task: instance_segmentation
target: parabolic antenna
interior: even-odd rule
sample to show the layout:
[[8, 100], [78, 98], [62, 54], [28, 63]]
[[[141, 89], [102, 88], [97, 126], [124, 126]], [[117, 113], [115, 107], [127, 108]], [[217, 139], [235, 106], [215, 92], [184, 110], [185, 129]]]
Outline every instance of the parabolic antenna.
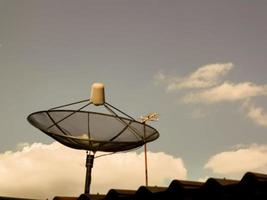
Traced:
[[[105, 101], [104, 89], [104, 85], [96, 82], [92, 87], [90, 100], [88, 99], [60, 106], [46, 110], [35, 112], [29, 115], [27, 119], [32, 125], [64, 145], [72, 148], [85, 150], [89, 151], [86, 164], [87, 170], [85, 189], [85, 194], [89, 194], [90, 190], [91, 173], [91, 169], [93, 165], [94, 154], [98, 151], [107, 152], [115, 152], [133, 149], [141, 146], [158, 138], [159, 134], [156, 129], [144, 123], [136, 121], [135, 119]], [[97, 108], [102, 106], [107, 113], [103, 113], [86, 110], [90, 105], [95, 106]], [[76, 106], [79, 105], [78, 109], [70, 109], [70, 107]]]

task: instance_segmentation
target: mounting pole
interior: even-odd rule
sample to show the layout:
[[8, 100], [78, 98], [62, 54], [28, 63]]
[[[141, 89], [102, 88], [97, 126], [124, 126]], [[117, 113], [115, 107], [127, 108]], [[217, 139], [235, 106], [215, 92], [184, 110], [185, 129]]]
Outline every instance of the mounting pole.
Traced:
[[155, 113], [151, 113], [145, 116], [141, 116], [140, 119], [141, 119], [141, 123], [145, 124], [144, 125], [144, 139], [145, 137], [144, 144], [144, 149], [145, 165], [145, 183], [147, 187], [148, 185], [148, 168], [147, 153], [146, 136], [146, 122], [149, 121], [154, 121], [158, 120], [158, 114], [154, 112]]
[[145, 162], [145, 183], [147, 187], [148, 185], [148, 171], [147, 156], [147, 147], [145, 142], [144, 146], [144, 150]]
[[84, 193], [88, 195], [90, 194], [90, 190], [91, 178], [91, 174], [93, 166], [94, 156], [94, 154], [89, 154], [91, 153], [87, 151], [86, 154], [87, 154], [86, 159], [86, 172], [85, 187]]
[[[148, 186], [148, 170], [147, 155], [147, 147], [145, 139], [144, 142], [144, 150], [145, 164], [145, 185]], [[144, 124], [144, 137], [146, 140], [146, 121], [141, 122]]]

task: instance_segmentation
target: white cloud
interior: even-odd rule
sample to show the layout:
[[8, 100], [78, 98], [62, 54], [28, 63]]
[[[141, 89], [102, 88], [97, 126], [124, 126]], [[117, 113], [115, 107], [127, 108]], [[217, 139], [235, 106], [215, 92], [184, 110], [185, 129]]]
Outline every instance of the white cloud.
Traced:
[[155, 79], [160, 82], [163, 82], [167, 84], [167, 90], [170, 91], [179, 89], [192, 88], [205, 88], [213, 86], [217, 84], [218, 84], [219, 80], [220, 77], [226, 74], [232, 69], [233, 65], [232, 63], [218, 63], [214, 64], [211, 64], [203, 66], [197, 69], [196, 71], [189, 75], [185, 77], [169, 77], [160, 72], [155, 76]]
[[248, 147], [243, 147], [238, 149], [222, 152], [215, 155], [211, 157], [205, 165], [204, 168], [212, 170], [214, 173], [219, 174], [225, 176], [229, 178], [241, 178], [244, 174], [246, 172], [250, 171], [263, 173], [267, 173], [267, 145], [260, 145], [254, 144]]
[[[225, 63], [210, 64], [203, 66], [199, 68], [195, 71], [187, 76], [183, 77], [177, 77], [167, 76], [161, 72], [160, 72], [154, 77], [158, 82], [167, 84], [167, 91], [177, 90], [182, 89], [187, 89], [183, 93], [179, 93], [179, 100], [184, 103], [189, 104], [197, 103], [206, 105], [210, 104], [230, 102], [237, 102], [245, 108], [246, 115], [257, 124], [261, 126], [267, 127], [267, 112], [262, 107], [256, 106], [250, 102], [256, 97], [267, 96], [267, 84], [263, 85], [258, 85], [252, 82], [238, 82], [236, 83], [228, 81], [221, 81], [222, 76], [226, 75], [234, 66], [231, 62]], [[196, 119], [204, 118], [208, 114], [199, 108], [192, 111], [190, 117]], [[189, 88], [192, 91], [188, 91]]]
[[262, 108], [254, 105], [250, 100], [247, 100], [243, 105], [247, 113], [247, 117], [248, 117], [254, 121], [257, 124], [261, 126], [267, 127], [267, 115], [266, 111]]
[[[76, 196], [82, 193], [84, 189], [85, 169], [85, 152], [67, 148], [57, 142], [48, 145], [37, 143], [30, 145], [24, 146], [22, 150], [14, 152], [7, 152], [0, 154], [0, 194], [3, 196], [14, 196], [34, 198], [51, 198], [57, 195], [70, 196]], [[143, 153], [139, 154], [133, 152], [128, 153], [119, 153], [95, 159], [92, 177], [92, 192], [106, 193], [111, 188], [121, 188], [135, 189], [144, 184], [144, 162]], [[149, 185], [166, 185], [166, 180], [178, 179], [185, 179], [187, 172], [181, 159], [162, 153], [156, 153], [148, 152], [149, 176]]]
[[262, 85], [264, 86], [253, 84], [255, 83], [248, 82], [240, 83], [236, 84], [228, 82], [224, 82], [224, 83], [218, 86], [199, 92], [187, 94], [187, 95], [183, 97], [183, 101], [186, 103], [216, 103], [224, 101], [232, 101], [243, 100], [248, 98], [257, 96], [266, 95], [267, 93], [267, 85]]

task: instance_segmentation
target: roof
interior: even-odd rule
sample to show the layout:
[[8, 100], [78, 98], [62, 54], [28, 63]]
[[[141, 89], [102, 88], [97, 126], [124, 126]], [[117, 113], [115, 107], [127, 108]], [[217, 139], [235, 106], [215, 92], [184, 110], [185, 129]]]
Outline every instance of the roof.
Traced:
[[215, 187], [213, 186], [217, 187], [226, 186], [237, 184], [240, 182], [236, 180], [227, 179], [223, 178], [224, 179], [220, 178], [209, 178], [204, 185], [206, 187]]
[[267, 182], [267, 175], [265, 174], [257, 173], [247, 172], [243, 177], [241, 180], [241, 183], [244, 184], [248, 184], [252, 182], [257, 183], [263, 182]]
[[59, 197], [57, 196], [52, 199], [55, 200], [78, 200], [76, 199], [84, 200], [82, 199], [86, 200], [88, 199], [91, 200], [102, 200], [108, 195], [94, 194], [90, 195], [90, 197], [89, 197], [86, 195], [83, 194], [78, 197]]
[[[175, 199], [176, 200], [196, 200], [207, 199], [218, 200], [249, 199], [258, 200], [267, 199], [267, 174], [262, 174], [250, 172], [247, 172], [242, 178], [241, 180], [233, 180], [224, 178], [222, 179], [214, 178], [210, 178], [205, 182], [201, 182], [181, 180], [173, 180], [168, 187], [150, 186], [149, 187], [141, 186], [136, 190], [110, 189], [107, 194], [93, 194], [88, 196], [83, 194], [78, 197], [54, 197], [54, 200], [144, 200], [142, 199], [151, 200], [160, 200], [164, 199], [169, 200]], [[11, 200], [11, 199], [18, 200], [28, 200], [30, 199], [0, 197], [0, 199]]]
[[[4, 196], [6, 197], [0, 196], [0, 200], [38, 200], [36, 199], [23, 198], [13, 197], [8, 197]], [[77, 198], [76, 197], [76, 199], [77, 199]]]
[[244, 199], [249, 199], [258, 200], [267, 199], [267, 174], [262, 174], [250, 172], [247, 172], [241, 180], [234, 180], [223, 178], [209, 178], [206, 182], [202, 182], [182, 180], [173, 180], [168, 187], [150, 186], [149, 187], [141, 186], [136, 190], [129, 190], [111, 189], [106, 195], [100, 196], [97, 198], [93, 195], [88, 196], [82, 195], [78, 198], [74, 199], [66, 199], [58, 197], [53, 200], [123, 200], [139, 200], [143, 199], [150, 200], [159, 200], [163, 199], [170, 200], [168, 199], [186, 200], [188, 199], [193, 200], [210, 199], [215, 200], [219, 199], [221, 200]]

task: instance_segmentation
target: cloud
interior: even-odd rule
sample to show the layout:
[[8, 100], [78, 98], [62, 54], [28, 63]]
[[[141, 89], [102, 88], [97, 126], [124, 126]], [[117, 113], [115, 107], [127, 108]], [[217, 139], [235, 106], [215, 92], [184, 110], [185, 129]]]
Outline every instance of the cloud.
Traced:
[[194, 72], [187, 76], [183, 77], [169, 77], [160, 72], [154, 77], [157, 81], [166, 83], [167, 85], [167, 90], [169, 91], [183, 89], [201, 88], [205, 88], [213, 86], [217, 84], [218, 84], [219, 80], [220, 77], [226, 74], [232, 69], [233, 65], [232, 63], [217, 63], [215, 64], [211, 64], [203, 66], [199, 68]]
[[238, 149], [222, 152], [215, 155], [211, 157], [205, 165], [204, 168], [212, 170], [214, 173], [229, 177], [230, 178], [241, 178], [244, 173], [248, 171], [258, 172], [263, 173], [267, 173], [267, 145], [262, 145], [254, 144], [247, 147], [242, 147]]
[[186, 95], [182, 98], [183, 102], [188, 103], [206, 103], [204, 104], [212, 103], [216, 103], [224, 101], [229, 101], [227, 102], [242, 100], [252, 97], [266, 95], [267, 93], [267, 85], [262, 85], [264, 86], [254, 84], [254, 83], [249, 82], [239, 83], [237, 84], [229, 82], [224, 82], [224, 83], [218, 86], [199, 92], [191, 93]]
[[[52, 198], [57, 195], [66, 196], [76, 196], [82, 193], [84, 189], [85, 169], [85, 152], [67, 148], [56, 142], [48, 145], [37, 143], [30, 145], [23, 144], [23, 149], [15, 152], [8, 151], [4, 153], [0, 154], [0, 194], [3, 196], [13, 196], [35, 198]], [[129, 153], [119, 153], [95, 159], [92, 177], [92, 192], [106, 193], [111, 188], [121, 188], [135, 189], [144, 184], [144, 162], [143, 153], [138, 154], [134, 151]], [[149, 176], [149, 185], [167, 185], [166, 180], [178, 179], [185, 179], [187, 172], [183, 162], [180, 158], [176, 158], [161, 152], [157, 153], [148, 152]]]
[[[158, 72], [154, 78], [158, 83], [165, 83], [167, 91], [179, 90], [184, 89], [183, 93], [178, 93], [178, 98], [182, 103], [189, 104], [202, 104], [206, 105], [220, 103], [234, 102], [238, 102], [245, 109], [247, 117], [252, 120], [257, 124], [264, 127], [267, 127], [267, 111], [260, 107], [254, 105], [250, 102], [254, 99], [253, 98], [267, 95], [267, 84], [263, 85], [258, 85], [252, 82], [247, 81], [243, 82], [237, 82], [237, 83], [220, 79], [225, 75], [235, 66], [230, 62], [228, 63], [223, 63], [209, 64], [201, 67], [196, 70], [190, 74], [184, 77], [180, 77], [168, 76], [161, 72]], [[198, 119], [205, 118], [207, 115], [199, 107], [191, 112], [191, 118]]]
[[254, 105], [250, 100], [247, 100], [243, 105], [247, 113], [247, 117], [248, 117], [254, 121], [257, 124], [261, 126], [267, 127], [267, 115], [266, 111], [262, 108]]

